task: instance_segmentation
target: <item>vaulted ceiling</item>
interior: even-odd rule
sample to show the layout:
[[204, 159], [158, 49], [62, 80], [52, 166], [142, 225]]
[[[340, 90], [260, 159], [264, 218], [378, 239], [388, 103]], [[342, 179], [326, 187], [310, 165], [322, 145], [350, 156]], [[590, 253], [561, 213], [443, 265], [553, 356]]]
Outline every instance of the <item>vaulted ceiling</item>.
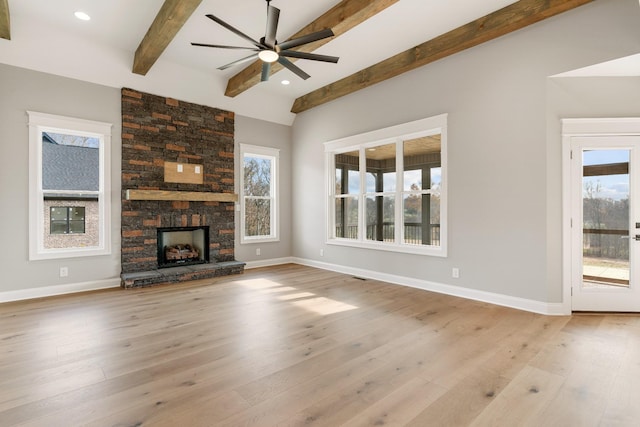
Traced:
[[[298, 48], [303, 51], [340, 57], [338, 64], [300, 60], [295, 64], [312, 76], [304, 81], [283, 67], [273, 66], [269, 82], [260, 82], [261, 65], [259, 61], [221, 71], [216, 68], [245, 56], [247, 52], [191, 46], [190, 42], [240, 46], [248, 46], [246, 41], [204, 16], [213, 14], [256, 40], [265, 34], [266, 4], [265, 0], [165, 0], [89, 2], [81, 0], [0, 0], [0, 53], [0, 62], [117, 87], [126, 86], [231, 110], [243, 115], [283, 123], [291, 123], [295, 113], [305, 111], [398, 75], [592, 1], [588, 0], [389, 0], [318, 0], [311, 2], [288, 0], [273, 0], [271, 4], [281, 10], [277, 39], [282, 41], [330, 27], [336, 36]], [[85, 22], [77, 20], [72, 14], [78, 10], [86, 11], [93, 19]], [[284, 79], [291, 82], [286, 86], [280, 84]]]

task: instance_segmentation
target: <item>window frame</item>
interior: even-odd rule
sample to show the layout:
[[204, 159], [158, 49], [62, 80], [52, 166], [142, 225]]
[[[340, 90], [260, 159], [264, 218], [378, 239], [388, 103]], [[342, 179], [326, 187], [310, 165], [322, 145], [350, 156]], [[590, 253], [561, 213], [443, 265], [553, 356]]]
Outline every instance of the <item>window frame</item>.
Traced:
[[[327, 142], [324, 143], [325, 157], [325, 186], [326, 244], [441, 257], [447, 257], [448, 250], [447, 195], [448, 180], [447, 175], [447, 113], [431, 117]], [[432, 190], [406, 191], [403, 186], [404, 171], [403, 141], [436, 134], [441, 134], [440, 166], [441, 170], [440, 197], [440, 246], [407, 244], [403, 242], [404, 236], [404, 214], [403, 207], [405, 194], [413, 193], [430, 194]], [[392, 143], [396, 143], [396, 178], [394, 226], [395, 230], [395, 242], [368, 240], [366, 234], [366, 197], [376, 193], [367, 193], [366, 188], [366, 149]], [[358, 228], [357, 239], [336, 237], [335, 201], [337, 197], [352, 196], [348, 194], [339, 195], [335, 194], [336, 185], [335, 180], [335, 155], [355, 151], [359, 152], [360, 191], [357, 196], [358, 206]], [[387, 196], [387, 191], [379, 193]]]
[[[39, 260], [111, 255], [111, 170], [110, 165], [111, 153], [111, 134], [112, 124], [108, 123], [31, 111], [27, 111], [29, 132], [29, 260]], [[47, 132], [77, 135], [99, 139], [99, 189], [95, 194], [98, 200], [98, 245], [89, 247], [57, 248], [44, 248], [44, 236], [45, 230], [44, 217], [44, 205], [45, 193], [43, 189], [42, 156], [42, 134]]]
[[[280, 241], [280, 233], [279, 220], [280, 216], [279, 187], [279, 168], [280, 149], [246, 144], [241, 143], [239, 153], [239, 191], [240, 195], [239, 199], [240, 209], [240, 243], [244, 244], [274, 242]], [[259, 236], [246, 236], [246, 198], [254, 196], [246, 196], [244, 192], [244, 162], [245, 156], [257, 157], [267, 159], [271, 161], [270, 199], [270, 223], [271, 229], [269, 235]]]

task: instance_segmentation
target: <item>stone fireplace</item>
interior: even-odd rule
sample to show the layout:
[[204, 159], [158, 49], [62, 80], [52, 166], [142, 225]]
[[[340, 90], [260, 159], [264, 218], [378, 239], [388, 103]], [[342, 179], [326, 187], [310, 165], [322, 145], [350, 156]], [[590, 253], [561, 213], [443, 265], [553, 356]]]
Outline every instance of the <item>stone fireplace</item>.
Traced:
[[[234, 259], [235, 214], [234, 173], [234, 113], [124, 88], [121, 93], [122, 97], [122, 215], [121, 220], [122, 286], [126, 288], [146, 286], [162, 283], [177, 283], [183, 281], [239, 273], [243, 272], [244, 264]], [[166, 249], [171, 251], [170, 262], [166, 262]], [[171, 233], [171, 228], [177, 235], [161, 235], [160, 231]], [[165, 246], [176, 246], [172, 250]]]
[[198, 227], [179, 227], [157, 228], [157, 258], [158, 268], [169, 268], [179, 266], [201, 264], [209, 262], [209, 230], [209, 226], [200, 226]]

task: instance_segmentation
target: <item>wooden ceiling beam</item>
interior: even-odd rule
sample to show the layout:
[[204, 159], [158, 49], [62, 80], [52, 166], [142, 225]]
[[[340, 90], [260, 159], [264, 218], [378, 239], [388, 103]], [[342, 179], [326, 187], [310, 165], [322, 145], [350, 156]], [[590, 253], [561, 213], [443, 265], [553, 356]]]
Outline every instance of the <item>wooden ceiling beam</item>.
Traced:
[[[344, 0], [289, 38], [296, 38], [328, 28], [333, 30], [335, 36], [337, 37], [395, 3], [399, 0]], [[235, 97], [259, 83], [261, 78], [262, 61], [257, 60], [250, 65], [229, 79], [225, 93], [226, 96]], [[328, 38], [291, 49], [303, 52], [312, 52], [332, 39]], [[272, 63], [270, 76], [284, 68], [278, 63]], [[290, 58], [293, 62], [295, 59]]]
[[203, 0], [166, 0], [161, 8], [137, 49], [135, 53], [133, 68], [133, 73], [144, 75], [148, 72], [175, 36], [202, 1]]
[[519, 1], [398, 54], [342, 79], [295, 99], [291, 112], [299, 113], [368, 87], [446, 57], [502, 36], [548, 18], [591, 2], [592, 0], [521, 0]]
[[0, 0], [0, 38], [10, 40], [10, 16], [9, 11], [8, 0]]

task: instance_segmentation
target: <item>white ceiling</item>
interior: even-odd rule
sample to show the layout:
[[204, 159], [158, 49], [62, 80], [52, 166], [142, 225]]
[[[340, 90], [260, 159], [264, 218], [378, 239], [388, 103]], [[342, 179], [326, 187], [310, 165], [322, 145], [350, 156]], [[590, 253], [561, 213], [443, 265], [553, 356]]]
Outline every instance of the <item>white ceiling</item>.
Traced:
[[[267, 3], [263, 0], [204, 0], [146, 76], [135, 75], [131, 71], [135, 51], [164, 0], [9, 0], [11, 19], [11, 41], [0, 39], [0, 62], [115, 87], [127, 87], [230, 110], [242, 115], [290, 125], [295, 117], [289, 111], [296, 98], [475, 19], [511, 4], [515, 0], [401, 0], [369, 20], [323, 46], [315, 52], [341, 57], [338, 65], [301, 60], [296, 64], [312, 76], [305, 82], [286, 69], [235, 98], [224, 97], [226, 81], [248, 64], [219, 72], [217, 67], [246, 56], [247, 52], [194, 47], [189, 42], [197, 42], [246, 46], [242, 39], [205, 17], [209, 13], [217, 16], [255, 39], [264, 36]], [[282, 41], [337, 4], [341, 0], [273, 0], [271, 4], [281, 10], [277, 39]], [[87, 22], [76, 19], [73, 13], [78, 10], [85, 11], [93, 18]], [[292, 83], [284, 87], [280, 82], [285, 78]]]

